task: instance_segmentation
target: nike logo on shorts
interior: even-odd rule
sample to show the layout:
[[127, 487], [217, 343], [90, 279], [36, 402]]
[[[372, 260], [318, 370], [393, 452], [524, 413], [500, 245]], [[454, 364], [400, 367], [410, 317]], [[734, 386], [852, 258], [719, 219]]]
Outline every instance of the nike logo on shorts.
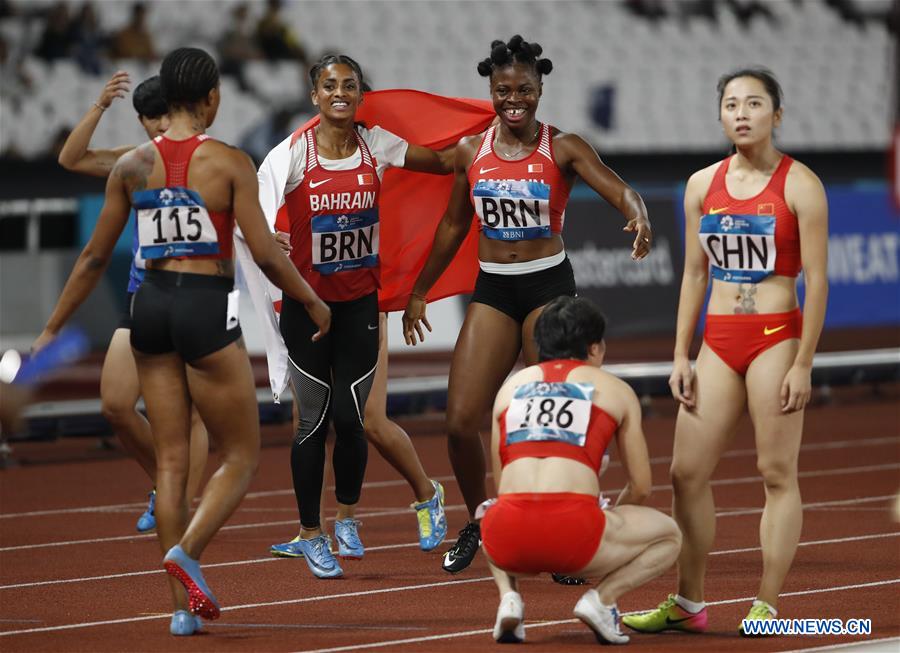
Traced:
[[499, 165], [498, 167], [484, 168], [480, 168], [479, 170], [479, 174], [485, 174], [492, 171], [499, 169]]
[[725, 207], [714, 209], [710, 209], [709, 213], [707, 214], [713, 215], [722, 213], [728, 210], [729, 207]]
[[330, 178], [317, 182], [310, 181], [308, 186], [312, 189], [316, 189], [315, 188], [328, 182], [332, 180]]
[[375, 325], [367, 325], [367, 329], [370, 330], [376, 330], [378, 329], [378, 325], [377, 324]]
[[783, 329], [788, 325], [785, 324], [772, 329], [767, 328], [769, 327], [764, 327], [764, 335], [766, 336], [771, 335]]

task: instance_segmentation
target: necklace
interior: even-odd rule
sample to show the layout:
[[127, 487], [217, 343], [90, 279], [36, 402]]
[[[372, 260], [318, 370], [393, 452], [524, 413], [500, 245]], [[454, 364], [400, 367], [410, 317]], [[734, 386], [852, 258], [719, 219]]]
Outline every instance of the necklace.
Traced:
[[524, 149], [532, 144], [536, 139], [540, 131], [540, 123], [537, 123], [535, 132], [526, 144], [526, 142], [521, 142], [517, 150], [508, 153], [498, 152], [500, 154], [505, 158], [510, 159], [522, 153]]

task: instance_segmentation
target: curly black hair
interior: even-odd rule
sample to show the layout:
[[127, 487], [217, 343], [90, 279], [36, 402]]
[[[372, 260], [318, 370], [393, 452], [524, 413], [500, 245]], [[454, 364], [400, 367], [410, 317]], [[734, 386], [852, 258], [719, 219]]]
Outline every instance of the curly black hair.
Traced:
[[525, 41], [521, 35], [514, 35], [507, 43], [497, 39], [491, 42], [491, 56], [478, 63], [477, 68], [480, 75], [484, 77], [490, 77], [496, 69], [517, 63], [532, 66], [539, 78], [551, 72], [553, 68], [552, 62], [546, 58], [539, 58], [543, 51], [541, 44]]
[[159, 74], [163, 98], [170, 109], [194, 105], [204, 99], [210, 91], [219, 84], [219, 72], [214, 59], [202, 49], [185, 47], [177, 49], [167, 54], [162, 63]]

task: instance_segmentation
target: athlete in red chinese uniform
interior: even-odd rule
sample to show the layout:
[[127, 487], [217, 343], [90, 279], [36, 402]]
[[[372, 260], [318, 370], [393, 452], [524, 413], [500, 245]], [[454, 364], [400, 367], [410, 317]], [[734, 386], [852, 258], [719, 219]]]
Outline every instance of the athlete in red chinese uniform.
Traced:
[[[685, 194], [686, 252], [678, 315], [674, 367], [670, 382], [673, 395], [681, 404], [677, 421], [671, 474], [674, 488], [674, 515], [684, 534], [684, 545], [679, 559], [678, 591], [651, 613], [626, 617], [623, 621], [635, 630], [655, 632], [667, 628], [702, 632], [707, 624], [704, 590], [705, 559], [714, 539], [715, 515], [710, 478], [746, 405], [757, 437], [757, 466], [763, 478], [766, 498], [760, 529], [764, 573], [748, 619], [771, 619], [776, 613], [778, 596], [793, 559], [801, 531], [802, 515], [797, 469], [804, 411], [811, 392], [811, 365], [824, 319], [827, 296], [827, 203], [821, 182], [808, 168], [775, 148], [772, 135], [782, 118], [780, 86], [769, 70], [747, 68], [722, 77], [718, 84], [721, 124], [736, 150], [735, 154], [692, 175]], [[702, 346], [693, 371], [687, 356], [712, 272], [713, 279]], [[802, 268], [806, 290], [802, 321], [797, 296], [797, 277]]]
[[651, 233], [645, 206], [639, 195], [602, 163], [594, 150], [583, 139], [537, 121], [536, 114], [542, 90], [542, 76], [552, 71], [551, 61], [540, 58], [542, 47], [516, 36], [507, 43], [493, 41], [491, 56], [478, 64], [479, 73], [490, 79], [491, 97], [500, 123], [480, 135], [462, 139], [457, 148], [454, 191], [444, 218], [436, 232], [433, 249], [415, 285], [404, 316], [404, 330], [407, 343], [414, 344], [423, 337], [422, 323], [428, 328], [424, 296], [446, 268], [469, 231], [473, 213], [478, 215], [480, 273], [454, 352], [450, 373], [447, 418], [449, 456], [469, 512], [469, 521], [443, 560], [444, 570], [456, 574], [470, 564], [480, 544], [475, 509], [485, 498], [485, 459], [478, 428], [494, 396], [522, 352], [528, 365], [538, 360], [531, 332], [544, 304], [560, 295], [575, 296], [576, 288], [572, 267], [566, 256], [561, 235], [566, 204], [572, 185], [578, 176], [627, 217], [626, 231], [636, 232], [632, 257], [639, 260], [649, 253]]
[[[122, 156], [112, 169], [97, 226], [68, 280], [53, 316], [63, 323], [98, 283], [133, 205], [137, 214], [141, 254], [147, 262], [145, 279], [133, 298], [131, 341], [157, 454], [157, 531], [169, 572], [176, 610], [169, 628], [173, 635], [192, 635], [199, 624], [193, 615], [216, 619], [220, 609], [200, 570], [198, 558], [241, 500], [257, 467], [259, 447], [258, 407], [253, 379], [238, 320], [236, 294], [233, 290], [232, 231], [237, 220], [256, 262], [272, 281], [306, 308], [317, 327], [314, 339], [327, 333], [331, 313], [284, 256], [272, 238], [259, 205], [257, 179], [252, 161], [241, 151], [204, 135], [214, 119], [220, 102], [217, 65], [205, 51], [185, 47], [170, 53], [161, 64], [160, 81], [169, 106], [170, 126], [166, 133]], [[190, 517], [186, 498], [191, 402], [196, 406], [220, 452], [222, 463], [207, 484], [196, 512]]]
[[[628, 638], [618, 630], [617, 597], [663, 573], [676, 560], [681, 540], [677, 525], [669, 516], [640, 505], [650, 493], [651, 475], [646, 443], [641, 428], [641, 409], [634, 391], [623, 381], [600, 369], [605, 350], [603, 338], [606, 323], [596, 306], [587, 299], [562, 296], [548, 303], [534, 325], [540, 363], [513, 375], [499, 391], [493, 408], [492, 451], [493, 470], [498, 489], [498, 500], [487, 509], [481, 523], [482, 541], [501, 596], [494, 632], [497, 642], [518, 642], [524, 640], [524, 604], [517, 590], [517, 577], [544, 572], [560, 572], [599, 580], [596, 588], [588, 590], [576, 604], [574, 614], [591, 628], [601, 643], [627, 644]], [[605, 450], [615, 439], [628, 481], [614, 508], [603, 511], [598, 504], [599, 474]]]

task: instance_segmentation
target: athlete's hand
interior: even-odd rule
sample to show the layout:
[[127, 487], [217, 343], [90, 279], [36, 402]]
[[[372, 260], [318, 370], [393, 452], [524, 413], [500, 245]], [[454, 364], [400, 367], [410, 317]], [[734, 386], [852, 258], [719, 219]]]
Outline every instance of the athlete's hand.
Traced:
[[689, 360], [685, 357], [680, 358], [676, 358], [673, 364], [673, 370], [669, 380], [670, 389], [674, 398], [688, 409], [693, 409], [695, 406], [695, 398], [693, 390], [694, 376]]
[[415, 346], [417, 342], [418, 335], [418, 342], [424, 342], [424, 332], [422, 328], [423, 323], [430, 333], [432, 328], [426, 316], [426, 303], [425, 299], [417, 295], [411, 295], [408, 301], [407, 306], [402, 319], [405, 344]]
[[811, 367], [800, 365], [795, 363], [786, 374], [781, 387], [780, 395], [783, 413], [788, 413], [803, 410], [811, 398]]
[[284, 232], [276, 232], [274, 236], [276, 243], [286, 254], [290, 254], [292, 247], [290, 243], [290, 235]]
[[97, 101], [97, 104], [105, 109], [109, 107], [115, 98], [124, 98], [126, 93], [130, 91], [130, 78], [127, 72], [120, 70], [113, 74], [106, 84]]
[[640, 260], [646, 257], [650, 252], [652, 241], [652, 230], [649, 220], [643, 217], [638, 217], [630, 219], [622, 230], [628, 232], [635, 232], [636, 234], [633, 244], [632, 260]]
[[45, 329], [34, 342], [31, 347], [31, 353], [33, 354], [38, 352], [46, 346], [53, 340], [56, 338], [57, 334], [49, 331]]
[[312, 336], [311, 340], [315, 342], [321, 339], [330, 330], [331, 318], [331, 311], [327, 304], [317, 297], [314, 301], [304, 306], [310, 317], [320, 329]]

